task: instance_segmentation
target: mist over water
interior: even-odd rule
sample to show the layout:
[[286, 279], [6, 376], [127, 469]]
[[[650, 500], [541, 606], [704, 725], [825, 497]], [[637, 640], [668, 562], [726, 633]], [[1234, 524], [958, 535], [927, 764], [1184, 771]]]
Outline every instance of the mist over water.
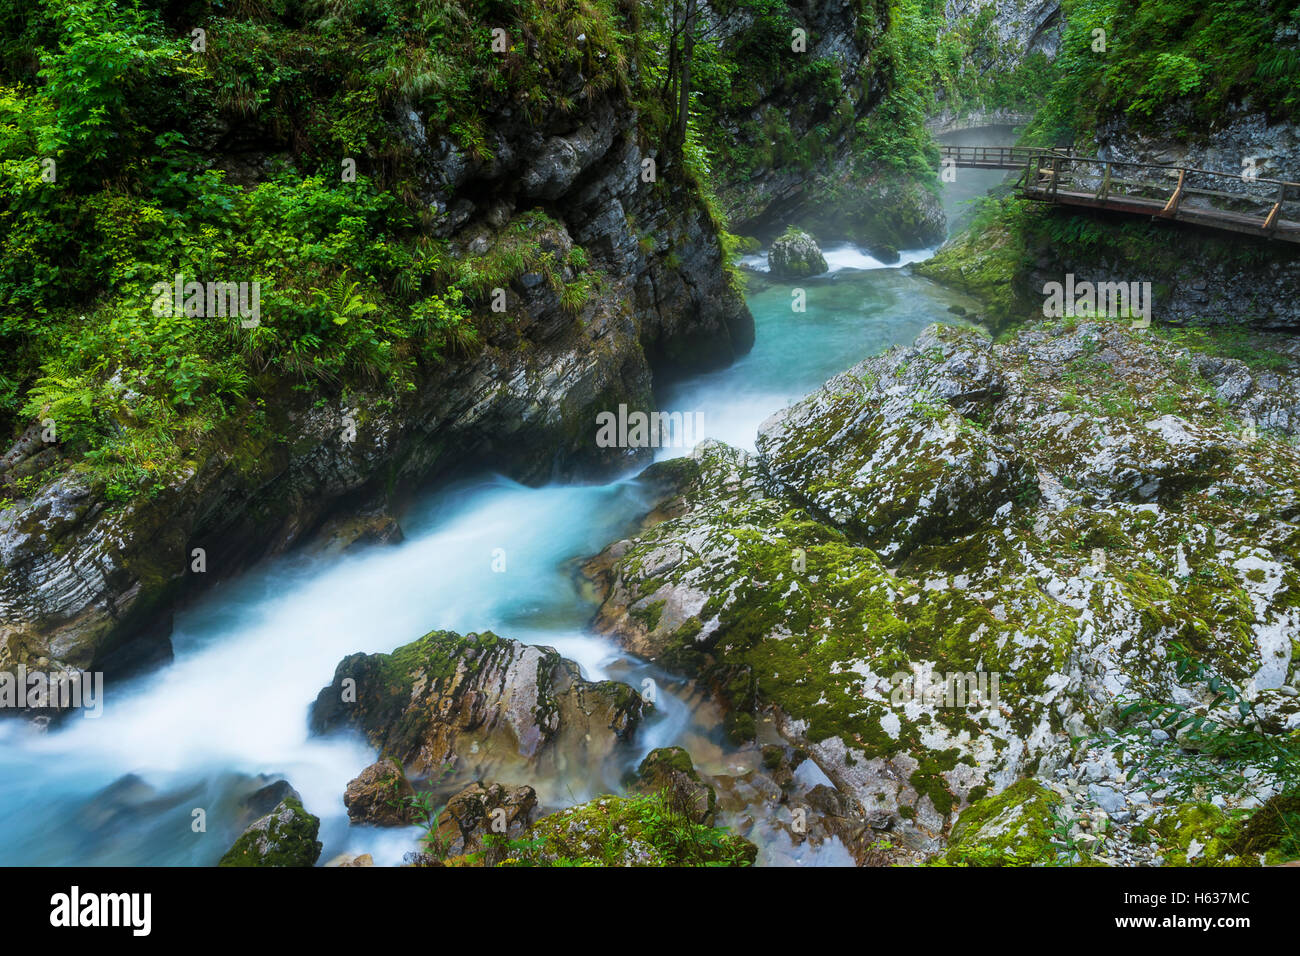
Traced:
[[[944, 185], [941, 197], [941, 203], [948, 221], [949, 235], [958, 232], [969, 223], [978, 199], [1009, 179], [1014, 180], [1019, 174], [1009, 171], [959, 168], [955, 170], [955, 180]], [[957, 146], [1008, 146], [1016, 144], [1015, 128], [1010, 126], [993, 126], [946, 133], [936, 138], [941, 144]]]
[[[341, 853], [371, 852], [377, 864], [395, 863], [416, 846], [417, 830], [349, 826], [341, 798], [347, 782], [378, 755], [356, 737], [311, 738], [307, 730], [308, 707], [348, 653], [389, 651], [435, 629], [494, 632], [531, 644], [549, 645], [579, 664], [586, 677], [658, 683], [656, 715], [644, 725], [630, 751], [598, 775], [504, 781], [536, 786], [543, 806], [558, 807], [619, 788], [620, 775], [652, 748], [680, 742], [708, 773], [735, 770], [749, 758], [725, 744], [716, 711], [686, 682], [632, 658], [587, 628], [595, 609], [581, 594], [576, 563], [630, 532], [648, 507], [648, 495], [632, 476], [605, 485], [526, 487], [491, 474], [438, 489], [399, 517], [407, 540], [346, 555], [300, 553], [268, 561], [234, 580], [219, 583], [176, 617], [173, 664], [108, 690], [100, 720], [73, 716], [46, 734], [15, 720], [0, 721], [0, 863], [11, 865], [213, 865], [239, 834], [232, 822], [239, 799], [273, 779], [284, 777], [302, 793], [307, 809], [321, 817], [322, 863]], [[731, 367], [677, 383], [657, 397], [662, 410], [704, 413], [705, 435], [751, 450], [761, 421], [863, 358], [912, 339], [930, 322], [954, 320], [947, 307], [966, 300], [900, 268], [929, 254], [927, 250], [906, 251], [897, 267], [887, 267], [850, 246], [826, 249], [830, 274], [798, 282], [808, 295], [805, 313], [791, 311], [792, 288], [755, 273], [748, 298], [757, 324], [756, 347]], [[759, 857], [811, 864], [850, 863], [842, 847], [795, 851], [775, 833]], [[957, 186], [976, 190], [978, 172], [961, 169]], [[206, 811], [207, 833], [192, 830], [195, 808]], [[492, 571], [495, 549], [504, 551], [506, 572]], [[660, 457], [684, 454], [687, 449], [662, 449]]]

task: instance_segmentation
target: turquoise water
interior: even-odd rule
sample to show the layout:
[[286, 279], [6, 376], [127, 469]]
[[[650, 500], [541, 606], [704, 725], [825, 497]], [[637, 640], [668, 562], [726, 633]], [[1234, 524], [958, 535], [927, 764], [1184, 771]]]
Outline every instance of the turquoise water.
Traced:
[[[284, 776], [302, 793], [308, 809], [322, 818], [323, 862], [340, 853], [372, 852], [377, 863], [395, 863], [414, 846], [418, 831], [349, 827], [341, 798], [346, 783], [377, 756], [363, 740], [308, 737], [307, 708], [347, 653], [388, 651], [433, 629], [484, 630], [559, 649], [590, 677], [660, 682], [658, 713], [639, 734], [636, 747], [609, 765], [570, 767], [562, 778], [515, 780], [535, 786], [544, 805], [557, 807], [617, 788], [621, 774], [651, 748], [680, 741], [711, 773], [733, 769], [745, 760], [724, 744], [717, 713], [684, 683], [626, 655], [587, 628], [594, 609], [581, 595], [574, 565], [630, 531], [647, 508], [645, 493], [632, 477], [602, 485], [528, 488], [491, 474], [437, 490], [401, 516], [406, 541], [345, 556], [296, 555], [266, 562], [235, 581], [222, 583], [176, 617], [173, 664], [109, 691], [100, 720], [74, 717], [46, 735], [13, 721], [0, 723], [0, 862], [10, 865], [105, 864], [213, 864], [238, 834], [230, 821], [238, 798], [266, 782], [257, 775]], [[803, 283], [808, 310], [792, 312], [792, 286], [754, 274], [748, 298], [758, 326], [754, 351], [729, 368], [678, 383], [657, 396], [662, 409], [703, 413], [706, 434], [750, 449], [761, 420], [862, 358], [913, 339], [926, 324], [952, 318], [947, 307], [962, 299], [899, 268], [884, 268], [852, 248], [827, 249], [832, 273]], [[846, 863], [848, 855], [832, 846], [818, 853], [765, 848], [759, 862]], [[497, 548], [505, 552], [506, 571], [492, 570]], [[206, 816], [206, 832], [196, 832], [196, 810]]]

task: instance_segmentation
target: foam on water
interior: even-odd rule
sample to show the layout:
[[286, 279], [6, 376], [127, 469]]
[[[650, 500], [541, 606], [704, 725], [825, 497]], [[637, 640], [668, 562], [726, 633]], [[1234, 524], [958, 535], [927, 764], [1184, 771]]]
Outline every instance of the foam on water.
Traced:
[[[897, 262], [885, 263], [853, 245], [844, 243], [822, 249], [829, 270], [822, 276], [832, 276], [845, 270], [868, 271], [882, 269], [894, 269], [925, 260], [935, 253], [933, 248], [902, 251]], [[764, 251], [740, 257], [740, 265], [758, 273], [769, 273], [768, 252]]]

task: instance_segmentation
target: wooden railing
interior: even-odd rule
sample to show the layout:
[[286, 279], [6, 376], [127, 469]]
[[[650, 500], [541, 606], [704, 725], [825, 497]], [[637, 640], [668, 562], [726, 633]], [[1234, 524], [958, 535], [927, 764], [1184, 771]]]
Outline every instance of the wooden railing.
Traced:
[[1053, 151], [1038, 148], [1010, 146], [941, 146], [942, 157], [948, 164], [966, 168], [1021, 169], [1029, 162], [1041, 155], [1052, 155]]
[[1075, 156], [1067, 151], [1024, 147], [988, 146], [943, 146], [942, 155], [946, 165], [969, 168], [1022, 169], [1017, 185], [1022, 196], [1039, 201], [1111, 210], [1300, 243], [1300, 183], [1187, 167], [1167, 166]]

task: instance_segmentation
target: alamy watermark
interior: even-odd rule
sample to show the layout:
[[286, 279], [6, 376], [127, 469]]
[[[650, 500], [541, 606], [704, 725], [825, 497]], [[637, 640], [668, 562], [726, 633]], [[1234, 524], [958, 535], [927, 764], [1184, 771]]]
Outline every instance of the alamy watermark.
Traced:
[[82, 717], [91, 719], [101, 717], [103, 709], [103, 673], [74, 670], [47, 672], [28, 669], [21, 664], [13, 671], [0, 671], [0, 709], [39, 709], [82, 710]]
[[658, 412], [628, 411], [627, 405], [619, 404], [617, 413], [608, 410], [599, 412], [596, 417], [597, 432], [596, 445], [601, 448], [693, 448], [704, 436], [704, 414], [700, 412]]
[[929, 669], [914, 665], [911, 673], [900, 671], [891, 675], [891, 704], [896, 707], [917, 703], [929, 707], [964, 707], [974, 705], [998, 706], [1000, 673], [983, 671], [936, 673]]
[[98, 893], [81, 891], [79, 886], [73, 885], [67, 893], [56, 893], [50, 897], [51, 910], [49, 920], [51, 926], [57, 928], [129, 928], [136, 937], [149, 936], [151, 931], [152, 894], [147, 892]]
[[1074, 273], [1066, 274], [1064, 283], [1052, 281], [1044, 284], [1042, 291], [1044, 296], [1043, 315], [1048, 318], [1099, 317], [1135, 319], [1133, 328], [1149, 328], [1152, 314], [1152, 297], [1151, 282], [1076, 282]]
[[260, 282], [200, 282], [196, 281], [186, 282], [184, 274], [176, 273], [173, 282], [157, 281], [151, 291], [154, 297], [152, 312], [158, 316], [181, 315], [207, 317], [240, 317], [242, 328], [254, 328], [260, 326]]

